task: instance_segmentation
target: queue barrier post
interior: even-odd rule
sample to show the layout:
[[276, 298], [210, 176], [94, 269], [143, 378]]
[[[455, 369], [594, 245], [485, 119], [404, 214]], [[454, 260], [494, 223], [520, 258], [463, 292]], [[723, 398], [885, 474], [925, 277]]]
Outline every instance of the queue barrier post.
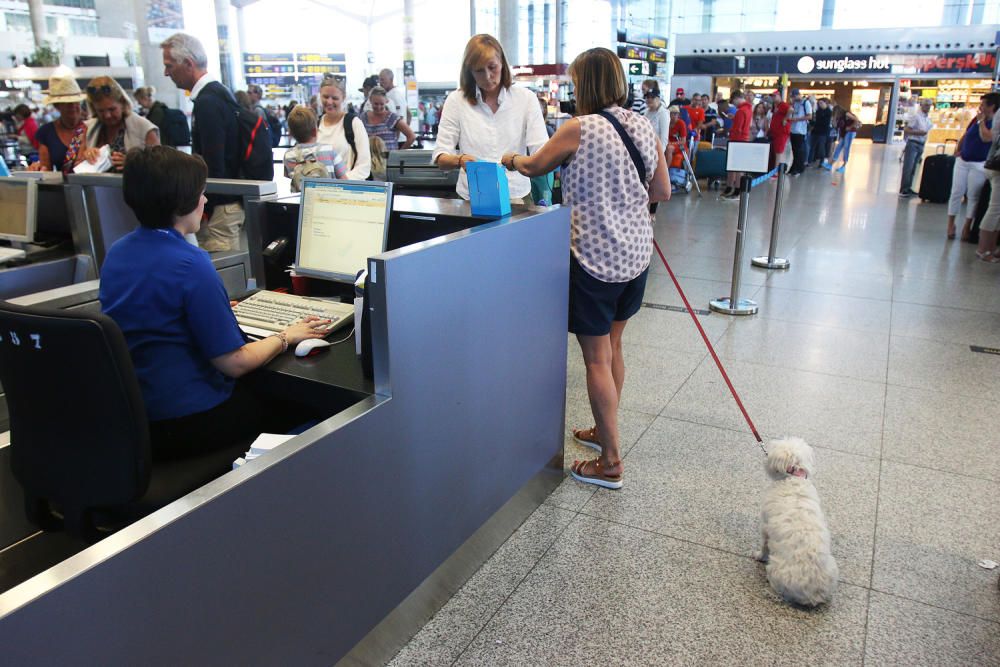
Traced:
[[730, 295], [710, 301], [709, 306], [712, 311], [724, 314], [735, 315], [751, 315], [758, 313], [758, 304], [752, 300], [739, 298], [741, 275], [745, 241], [745, 233], [749, 209], [749, 198], [751, 187], [751, 179], [749, 175], [745, 174], [741, 177], [740, 188], [739, 213], [732, 279]]
[[782, 163], [778, 165], [776, 191], [772, 222], [768, 255], [751, 258], [752, 265], [762, 268], [786, 270], [791, 266], [787, 258], [776, 257], [779, 225], [782, 211], [783, 195], [787, 165]]

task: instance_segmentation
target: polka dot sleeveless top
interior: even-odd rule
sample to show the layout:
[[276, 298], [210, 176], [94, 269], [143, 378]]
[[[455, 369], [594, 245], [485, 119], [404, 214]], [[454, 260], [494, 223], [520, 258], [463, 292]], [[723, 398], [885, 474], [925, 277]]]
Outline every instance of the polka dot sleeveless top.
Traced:
[[574, 256], [585, 272], [602, 281], [612, 283], [629, 281], [641, 274], [648, 266], [652, 255], [652, 219], [648, 209], [649, 200], [646, 188], [657, 166], [656, 136], [651, 124], [642, 116], [618, 107], [606, 109], [615, 116], [635, 143], [646, 166], [647, 184], [640, 184], [638, 174], [626, 147], [616, 129], [602, 116], [593, 114], [578, 117], [581, 132], [579, 149], [565, 168], [563, 178], [564, 200], [571, 208], [571, 248]]

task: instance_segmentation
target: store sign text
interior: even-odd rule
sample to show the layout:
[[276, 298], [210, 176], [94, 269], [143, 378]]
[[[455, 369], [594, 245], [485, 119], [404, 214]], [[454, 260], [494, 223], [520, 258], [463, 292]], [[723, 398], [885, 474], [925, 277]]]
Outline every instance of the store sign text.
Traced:
[[868, 55], [818, 59], [811, 56], [803, 56], [796, 61], [798, 73], [807, 74], [813, 73], [878, 72], [915, 73], [935, 73], [991, 71], [995, 63], [995, 55], [991, 53], [970, 53], [954, 56], [884, 55]]

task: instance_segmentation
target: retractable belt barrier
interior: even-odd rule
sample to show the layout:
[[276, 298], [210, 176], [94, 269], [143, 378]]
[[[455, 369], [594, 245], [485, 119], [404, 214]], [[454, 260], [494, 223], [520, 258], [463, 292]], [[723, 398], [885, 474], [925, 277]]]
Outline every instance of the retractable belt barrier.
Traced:
[[784, 186], [786, 177], [786, 165], [780, 164], [772, 172], [752, 181], [752, 187], [769, 178], [771, 173], [777, 172], [777, 182], [768, 255], [751, 258], [751, 264], [761, 268], [785, 270], [789, 268], [790, 264], [789, 259], [776, 257], [777, 248], [778, 230], [782, 207]]
[[758, 313], [758, 304], [751, 299], [742, 299], [739, 297], [745, 241], [745, 236], [749, 207], [749, 197], [751, 190], [774, 176], [778, 179], [772, 224], [770, 245], [768, 257], [753, 257], [752, 264], [759, 267], [784, 269], [789, 267], [789, 260], [775, 257], [785, 174], [785, 164], [780, 164], [773, 169], [754, 178], [744, 173], [741, 179], [740, 186], [739, 212], [730, 295], [710, 301], [709, 306], [712, 311], [732, 315], [750, 315]]

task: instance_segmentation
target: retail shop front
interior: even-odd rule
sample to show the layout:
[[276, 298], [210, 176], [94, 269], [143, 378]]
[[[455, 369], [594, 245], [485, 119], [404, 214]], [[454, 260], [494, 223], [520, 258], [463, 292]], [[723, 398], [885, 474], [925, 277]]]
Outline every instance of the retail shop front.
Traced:
[[674, 77], [710, 77], [712, 92], [727, 95], [734, 89], [748, 90], [758, 95], [775, 90], [784, 81], [808, 95], [832, 99], [836, 104], [850, 109], [864, 124], [858, 136], [880, 142], [894, 139], [901, 140], [903, 119], [918, 97], [929, 97], [935, 101], [932, 119], [936, 128], [931, 140], [936, 143], [958, 138], [972, 116], [981, 96], [989, 91], [996, 60], [995, 54], [988, 52], [957, 52], [938, 55], [851, 52], [847, 53], [814, 52], [793, 54], [721, 56], [676, 56], [674, 67]]

